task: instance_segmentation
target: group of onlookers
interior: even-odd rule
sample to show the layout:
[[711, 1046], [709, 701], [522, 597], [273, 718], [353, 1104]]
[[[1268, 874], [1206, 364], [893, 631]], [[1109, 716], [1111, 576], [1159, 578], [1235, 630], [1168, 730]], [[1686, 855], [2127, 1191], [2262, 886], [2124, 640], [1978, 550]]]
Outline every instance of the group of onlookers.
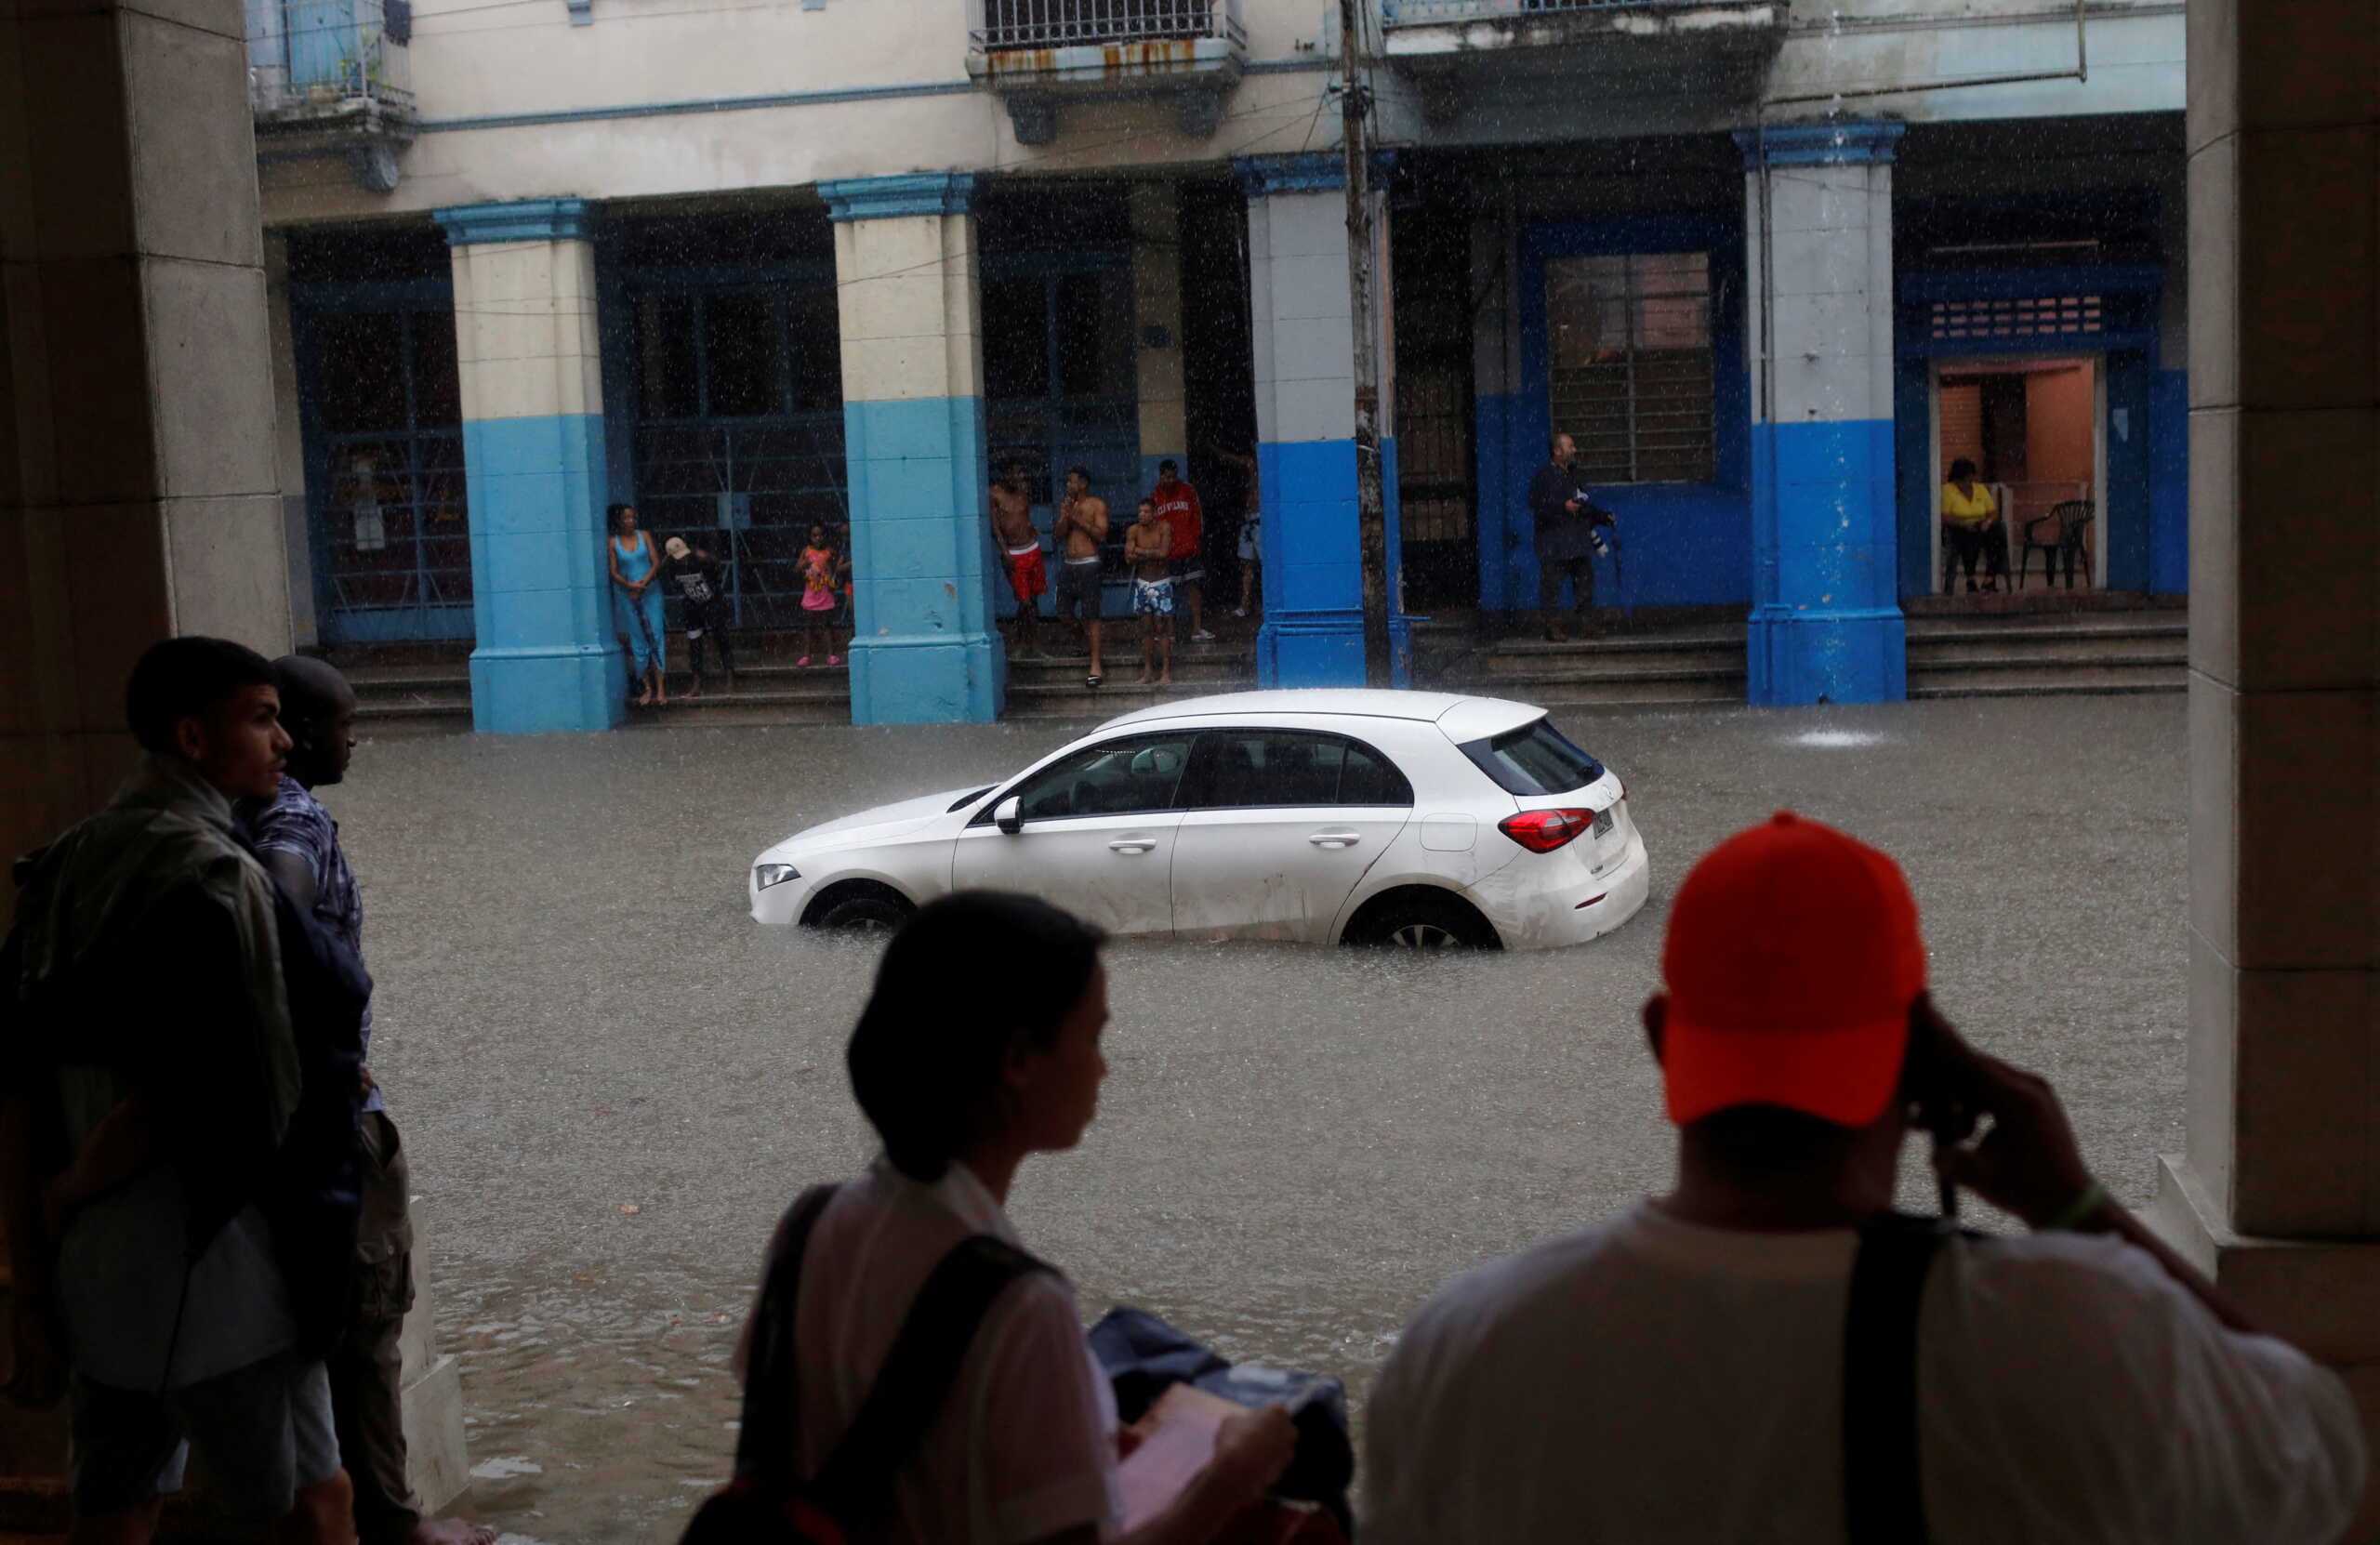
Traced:
[[[652, 534], [640, 529], [635, 508], [617, 502], [607, 508], [611, 533], [606, 550], [615, 627], [629, 653], [634, 707], [667, 705], [668, 654], [664, 598], [672, 592], [680, 598], [692, 680], [690, 699], [703, 696], [706, 646], [714, 650], [732, 691], [736, 674], [722, 567], [708, 550], [672, 535], [656, 549]], [[853, 565], [849, 554], [837, 547], [825, 522], [812, 522], [796, 562], [801, 580], [802, 650], [796, 667], [842, 665], [843, 655], [835, 652], [838, 633], [849, 628]]]
[[[1078, 650], [1089, 657], [1085, 684], [1096, 688], [1104, 680], [1103, 640], [1104, 550], [1115, 528], [1106, 500], [1091, 493], [1091, 474], [1083, 467], [1069, 468], [1048, 536], [1061, 561], [1055, 587], [1051, 582], [1025, 467], [1012, 460], [1001, 466], [988, 494], [991, 531], [1016, 607], [1010, 640], [1013, 654], [1028, 659], [1040, 655], [1038, 597], [1051, 592], [1055, 617], [1073, 624]], [[1143, 666], [1135, 684], [1170, 684], [1176, 618], [1185, 618], [1191, 643], [1211, 643], [1217, 636], [1206, 627], [1207, 522], [1201, 497], [1172, 457], [1159, 461], [1156, 481], [1122, 528], [1121, 555], [1130, 585], [1130, 614], [1139, 619]], [[1246, 502], [1236, 538], [1241, 596], [1234, 616], [1246, 618], [1258, 591], [1261, 556], [1261, 509], [1256, 459], [1250, 454], [1224, 453], [1223, 458], [1239, 468], [1247, 480]]]
[[268, 661], [237, 643], [197, 637], [166, 640], [143, 654], [126, 686], [126, 719], [143, 757], [102, 812], [16, 863], [15, 920], [0, 959], [0, 1223], [13, 1280], [8, 1396], [36, 1408], [68, 1401], [73, 1540], [136, 1545], [152, 1535], [193, 1447], [231, 1525], [271, 1523], [276, 1540], [377, 1545], [492, 1545], [493, 1529], [427, 1516], [409, 1482], [399, 1335], [415, 1296], [409, 1169], [398, 1129], [368, 1065], [372, 983], [362, 963], [362, 894], [317, 789], [344, 780], [354, 747], [355, 694], [337, 670], [310, 657]]

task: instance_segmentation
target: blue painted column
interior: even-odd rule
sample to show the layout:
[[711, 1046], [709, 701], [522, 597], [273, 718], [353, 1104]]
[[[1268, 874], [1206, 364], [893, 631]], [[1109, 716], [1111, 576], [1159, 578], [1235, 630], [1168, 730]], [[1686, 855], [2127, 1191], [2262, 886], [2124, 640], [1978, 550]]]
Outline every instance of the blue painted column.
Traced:
[[853, 716], [856, 723], [983, 722], [998, 717], [1004, 697], [1006, 655], [996, 627], [987, 527], [985, 416], [981, 393], [980, 291], [972, 174], [938, 173], [820, 183], [835, 229], [846, 446], [855, 592], [855, 629], [850, 655]]
[[[1245, 158], [1235, 163], [1248, 193], [1254, 385], [1264, 520], [1262, 534], [1265, 613], [1257, 641], [1258, 680], [1265, 687], [1363, 685], [1365, 673], [1355, 425], [1353, 330], [1342, 157], [1328, 153]], [[1396, 605], [1398, 548], [1390, 432], [1394, 415], [1385, 198], [1375, 211], [1382, 371], [1381, 419], [1388, 504], [1392, 649], [1397, 683], [1403, 684], [1409, 650], [1408, 630]]]
[[1906, 696], [1905, 624], [1897, 601], [1893, 430], [1893, 325], [1891, 162], [1900, 125], [1855, 124], [1775, 128], [1737, 134], [1747, 163], [1748, 351], [1752, 369], [1753, 600], [1748, 636], [1749, 701], [1769, 705], [1892, 701]]
[[436, 210], [452, 249], [477, 644], [470, 661], [475, 729], [498, 733], [602, 730], [625, 718], [626, 676], [612, 618], [603, 546], [604, 435], [594, 263], [588, 205], [572, 198]]

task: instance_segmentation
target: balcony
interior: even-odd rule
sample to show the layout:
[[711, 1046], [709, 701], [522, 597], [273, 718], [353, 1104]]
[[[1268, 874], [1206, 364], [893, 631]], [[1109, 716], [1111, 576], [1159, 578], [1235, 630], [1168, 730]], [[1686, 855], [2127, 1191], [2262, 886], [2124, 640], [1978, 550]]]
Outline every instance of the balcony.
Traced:
[[974, 0], [968, 60], [970, 76], [1004, 98], [1020, 144], [1050, 144], [1056, 137], [1058, 110], [1063, 103], [1121, 99], [1171, 98], [1183, 133], [1210, 138], [1220, 124], [1223, 101], [1244, 71], [1246, 46], [1237, 0]]
[[1421, 86], [1424, 111], [1435, 125], [1458, 118], [1484, 84], [1550, 87], [1641, 124], [1646, 101], [1692, 102], [1719, 114], [1755, 100], [1784, 39], [1792, 0], [1382, 0], [1386, 57], [1393, 67]]
[[397, 153], [414, 139], [416, 121], [409, 62], [411, 0], [247, 0], [246, 21], [251, 99], [259, 159], [330, 158], [343, 160], [359, 186], [375, 192], [392, 191], [398, 180]]

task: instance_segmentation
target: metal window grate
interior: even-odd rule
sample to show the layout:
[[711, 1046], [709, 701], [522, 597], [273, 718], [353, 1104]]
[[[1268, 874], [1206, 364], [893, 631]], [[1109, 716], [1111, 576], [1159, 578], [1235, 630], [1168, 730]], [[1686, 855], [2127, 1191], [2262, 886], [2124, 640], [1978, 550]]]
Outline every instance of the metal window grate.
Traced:
[[2084, 295], [1933, 302], [1930, 316], [1931, 337], [1937, 340], [2061, 337], [2098, 334], [2104, 330], [2102, 297]]
[[1554, 429], [1574, 438], [1581, 475], [1591, 482], [1709, 482], [1715, 476], [1715, 368], [1711, 341], [1709, 262], [1705, 253], [1608, 255], [1553, 259], [1546, 266], [1546, 290], [1551, 363], [1549, 393]]
[[982, 0], [982, 24], [970, 38], [976, 52], [997, 52], [1071, 46], [1220, 38], [1245, 43], [1236, 0]]

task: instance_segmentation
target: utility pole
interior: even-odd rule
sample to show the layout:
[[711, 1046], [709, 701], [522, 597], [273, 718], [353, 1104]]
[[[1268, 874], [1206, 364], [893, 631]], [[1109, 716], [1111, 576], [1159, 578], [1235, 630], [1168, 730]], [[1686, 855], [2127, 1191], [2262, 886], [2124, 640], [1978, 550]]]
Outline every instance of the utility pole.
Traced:
[[1388, 615], [1391, 598], [1388, 572], [1381, 417], [1380, 351], [1378, 345], [1374, 226], [1369, 194], [1367, 119], [1370, 105], [1368, 86], [1358, 72], [1359, 0], [1339, 0], [1343, 152], [1354, 376], [1354, 436], [1356, 459], [1363, 639], [1367, 686], [1389, 687], [1395, 679]]

